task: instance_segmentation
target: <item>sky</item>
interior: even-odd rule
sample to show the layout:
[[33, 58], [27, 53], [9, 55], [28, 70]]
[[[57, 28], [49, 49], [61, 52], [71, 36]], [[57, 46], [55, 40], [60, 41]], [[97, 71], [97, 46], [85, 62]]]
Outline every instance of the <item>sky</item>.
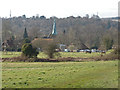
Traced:
[[38, 14], [40, 16], [44, 15], [45, 16], [48, 18], [54, 16], [59, 17], [57, 18], [62, 18], [70, 16], [76, 16], [74, 17], [80, 16], [82, 17], [88, 14], [91, 16], [98, 13], [98, 14], [101, 18], [110, 17], [114, 17], [118, 16], [118, 4], [119, 0], [1, 0], [0, 3], [0, 17], [9, 17], [10, 15], [10, 9], [11, 11], [11, 15], [12, 17], [17, 16], [21, 16], [25, 14], [28, 17], [36, 16]]

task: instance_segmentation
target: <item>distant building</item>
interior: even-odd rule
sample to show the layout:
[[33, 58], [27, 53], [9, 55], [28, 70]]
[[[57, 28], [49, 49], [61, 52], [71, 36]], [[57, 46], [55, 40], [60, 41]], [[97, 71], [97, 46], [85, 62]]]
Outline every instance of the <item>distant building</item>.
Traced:
[[52, 31], [52, 35], [57, 35], [56, 26], [56, 20], [54, 19], [53, 27]]
[[[11, 49], [15, 47], [13, 40], [11, 38], [7, 40], [5, 40], [2, 44], [2, 50], [5, 51], [10, 51], [10, 48]], [[8, 50], [8, 49], [9, 49], [9, 50]]]
[[99, 19], [101, 18], [97, 15], [93, 14], [94, 15], [90, 18]]
[[53, 42], [54, 37], [57, 35], [56, 27], [56, 23], [55, 19], [54, 19], [52, 32], [47, 36], [47, 35], [41, 38], [34, 38], [34, 39], [31, 43], [35, 44], [34, 43], [37, 45], [38, 44], [37, 48], [41, 48], [38, 46], [40, 45], [44, 44], [43, 45]]
[[66, 45], [62, 44], [59, 44], [60, 51], [64, 51], [66, 49]]

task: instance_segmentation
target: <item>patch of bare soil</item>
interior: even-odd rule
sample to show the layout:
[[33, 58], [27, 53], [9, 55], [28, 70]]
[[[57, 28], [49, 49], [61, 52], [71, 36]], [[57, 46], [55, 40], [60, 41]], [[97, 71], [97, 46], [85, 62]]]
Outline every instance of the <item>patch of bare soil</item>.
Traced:
[[12, 58], [1, 58], [0, 60], [3, 62], [68, 62], [73, 61], [77, 62], [88, 61], [97, 61], [104, 60], [108, 60], [110, 59], [102, 58], [98, 57], [100, 58], [74, 58], [70, 57], [66, 58], [59, 58], [55, 59], [45, 58], [28, 58], [18, 57], [14, 57]]
[[115, 60], [119, 60], [120, 58], [119, 59], [120, 56], [120, 55], [119, 55], [112, 53], [107, 55], [97, 57], [89, 58], [71, 58], [73, 57], [61, 58], [54, 59], [48, 58], [29, 58], [18, 56], [20, 57], [6, 58], [0, 58], [0, 61], [5, 62], [63, 62], [76, 61], [76, 62], [83, 61], [99, 61], [104, 60], [102, 61]]

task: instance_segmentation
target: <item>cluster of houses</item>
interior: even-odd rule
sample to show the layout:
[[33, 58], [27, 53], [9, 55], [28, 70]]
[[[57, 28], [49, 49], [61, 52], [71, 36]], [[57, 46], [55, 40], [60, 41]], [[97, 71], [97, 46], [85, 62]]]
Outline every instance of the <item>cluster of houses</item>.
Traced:
[[74, 45], [71, 45], [67, 47], [67, 46], [63, 44], [59, 44], [59, 49], [56, 49], [56, 51], [63, 52], [84, 52], [89, 53], [98, 52], [102, 53], [100, 52], [106, 52], [104, 50], [92, 49], [88, 49], [88, 48], [84, 46], [83, 49], [77, 49], [71, 48], [69, 47]]
[[64, 52], [84, 52], [88, 53], [97, 52], [106, 52], [102, 50], [92, 49], [82, 49], [74, 50], [72, 51], [68, 49], [64, 49]]

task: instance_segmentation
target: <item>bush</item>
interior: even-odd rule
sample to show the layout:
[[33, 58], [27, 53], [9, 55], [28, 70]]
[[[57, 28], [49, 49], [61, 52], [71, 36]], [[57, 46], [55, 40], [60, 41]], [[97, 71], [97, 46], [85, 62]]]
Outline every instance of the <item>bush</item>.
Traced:
[[8, 47], [7, 46], [6, 51], [15, 51], [15, 48]]
[[57, 48], [57, 45], [53, 43], [49, 44], [47, 47], [43, 48], [45, 49], [43, 50], [46, 55], [48, 55], [49, 58], [54, 58], [55, 55], [58, 55], [58, 53], [55, 49]]
[[113, 53], [116, 54], [120, 54], [120, 48], [116, 48]]
[[113, 54], [117, 55], [118, 59], [120, 59], [120, 47], [119, 47], [115, 49], [113, 53]]
[[21, 50], [21, 48], [17, 48], [17, 52], [20, 52]]
[[120, 48], [116, 48], [114, 51], [108, 54], [104, 55], [101, 57], [102, 56], [96, 57], [94, 58], [97, 60], [116, 60], [120, 59]]
[[37, 50], [37, 49], [32, 47], [32, 44], [28, 43], [25, 43], [22, 47], [22, 55], [27, 56], [25, 57], [31, 58], [35, 57], [36, 58], [39, 53]]

